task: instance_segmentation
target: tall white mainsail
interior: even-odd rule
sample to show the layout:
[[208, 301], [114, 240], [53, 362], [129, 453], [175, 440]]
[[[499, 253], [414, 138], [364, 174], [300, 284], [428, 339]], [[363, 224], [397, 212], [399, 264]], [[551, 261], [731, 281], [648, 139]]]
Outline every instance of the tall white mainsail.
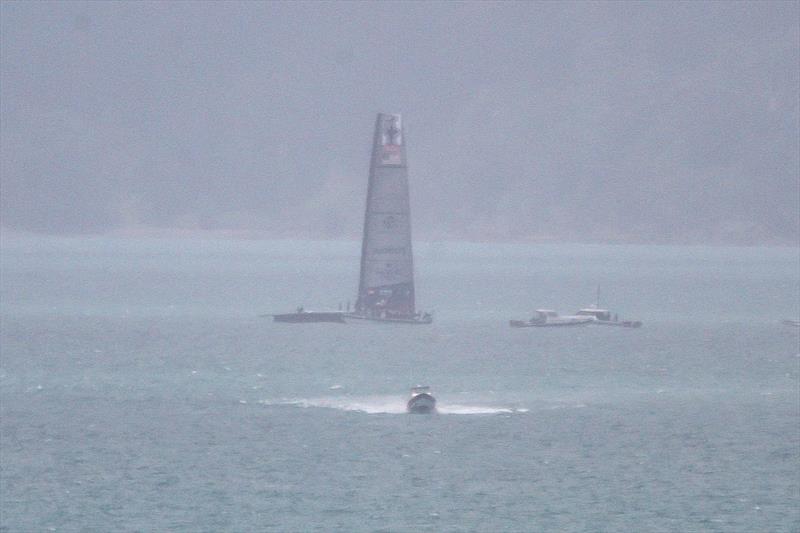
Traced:
[[359, 289], [355, 313], [366, 317], [383, 318], [409, 318], [415, 315], [415, 303], [407, 160], [402, 118], [400, 114], [378, 114], [375, 127], [364, 224]]

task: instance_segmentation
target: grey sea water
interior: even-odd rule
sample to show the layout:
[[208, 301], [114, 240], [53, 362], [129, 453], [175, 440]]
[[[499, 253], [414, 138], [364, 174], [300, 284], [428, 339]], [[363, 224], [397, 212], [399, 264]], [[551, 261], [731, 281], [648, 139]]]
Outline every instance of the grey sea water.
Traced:
[[[791, 532], [800, 530], [800, 333], [779, 321], [800, 316], [800, 259], [797, 248], [735, 248], [421, 243], [416, 245], [418, 307], [436, 311], [433, 326], [276, 324], [258, 314], [335, 307], [353, 297], [357, 286], [359, 243], [6, 237], [2, 240], [0, 400], [0, 529], [7, 531], [691, 531]], [[644, 328], [511, 329], [507, 320], [528, 317], [536, 307], [553, 307], [566, 314], [593, 302], [599, 284], [604, 304], [623, 317], [643, 320]], [[440, 401], [440, 415], [416, 416], [402, 413], [409, 385], [429, 383]]]

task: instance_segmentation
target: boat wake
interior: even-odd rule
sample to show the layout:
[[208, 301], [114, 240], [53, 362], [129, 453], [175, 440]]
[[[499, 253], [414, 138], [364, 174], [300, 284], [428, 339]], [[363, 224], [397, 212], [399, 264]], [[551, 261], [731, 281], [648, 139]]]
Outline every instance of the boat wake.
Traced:
[[[303, 399], [261, 400], [261, 404], [273, 406], [286, 406], [302, 408], [322, 408], [360, 412], [371, 414], [406, 414], [406, 399], [396, 396], [367, 396], [363, 397], [326, 397]], [[468, 404], [452, 404], [441, 400], [437, 405], [437, 412], [441, 414], [464, 415], [482, 415], [528, 413], [528, 409], [515, 407]]]

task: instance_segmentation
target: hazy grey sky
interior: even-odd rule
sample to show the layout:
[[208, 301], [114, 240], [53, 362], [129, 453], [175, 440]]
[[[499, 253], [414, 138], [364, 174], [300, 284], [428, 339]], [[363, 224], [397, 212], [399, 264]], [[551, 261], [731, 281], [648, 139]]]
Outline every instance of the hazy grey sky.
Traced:
[[136, 231], [148, 227], [245, 231], [260, 235], [350, 238], [360, 235], [374, 113], [403, 112], [409, 152], [413, 226], [416, 238], [524, 240], [548, 238], [588, 241], [797, 243], [800, 233], [800, 164], [799, 145], [800, 11], [798, 2], [571, 3], [215, 2], [4, 2], [0, 3], [0, 167], [3, 228], [50, 232]]

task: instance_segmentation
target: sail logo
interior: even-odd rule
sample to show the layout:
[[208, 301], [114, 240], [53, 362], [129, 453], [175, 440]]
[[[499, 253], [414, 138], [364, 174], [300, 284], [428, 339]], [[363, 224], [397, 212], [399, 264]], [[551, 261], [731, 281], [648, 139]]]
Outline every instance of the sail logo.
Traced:
[[398, 146], [402, 145], [402, 124], [400, 115], [385, 115], [384, 118], [382, 127], [381, 144], [384, 146]]
[[403, 142], [401, 115], [384, 115], [381, 122], [381, 141], [380, 164], [396, 166], [402, 165], [402, 151], [401, 147]]
[[381, 154], [381, 165], [402, 165], [402, 158], [401, 147], [398, 145], [384, 145]]

